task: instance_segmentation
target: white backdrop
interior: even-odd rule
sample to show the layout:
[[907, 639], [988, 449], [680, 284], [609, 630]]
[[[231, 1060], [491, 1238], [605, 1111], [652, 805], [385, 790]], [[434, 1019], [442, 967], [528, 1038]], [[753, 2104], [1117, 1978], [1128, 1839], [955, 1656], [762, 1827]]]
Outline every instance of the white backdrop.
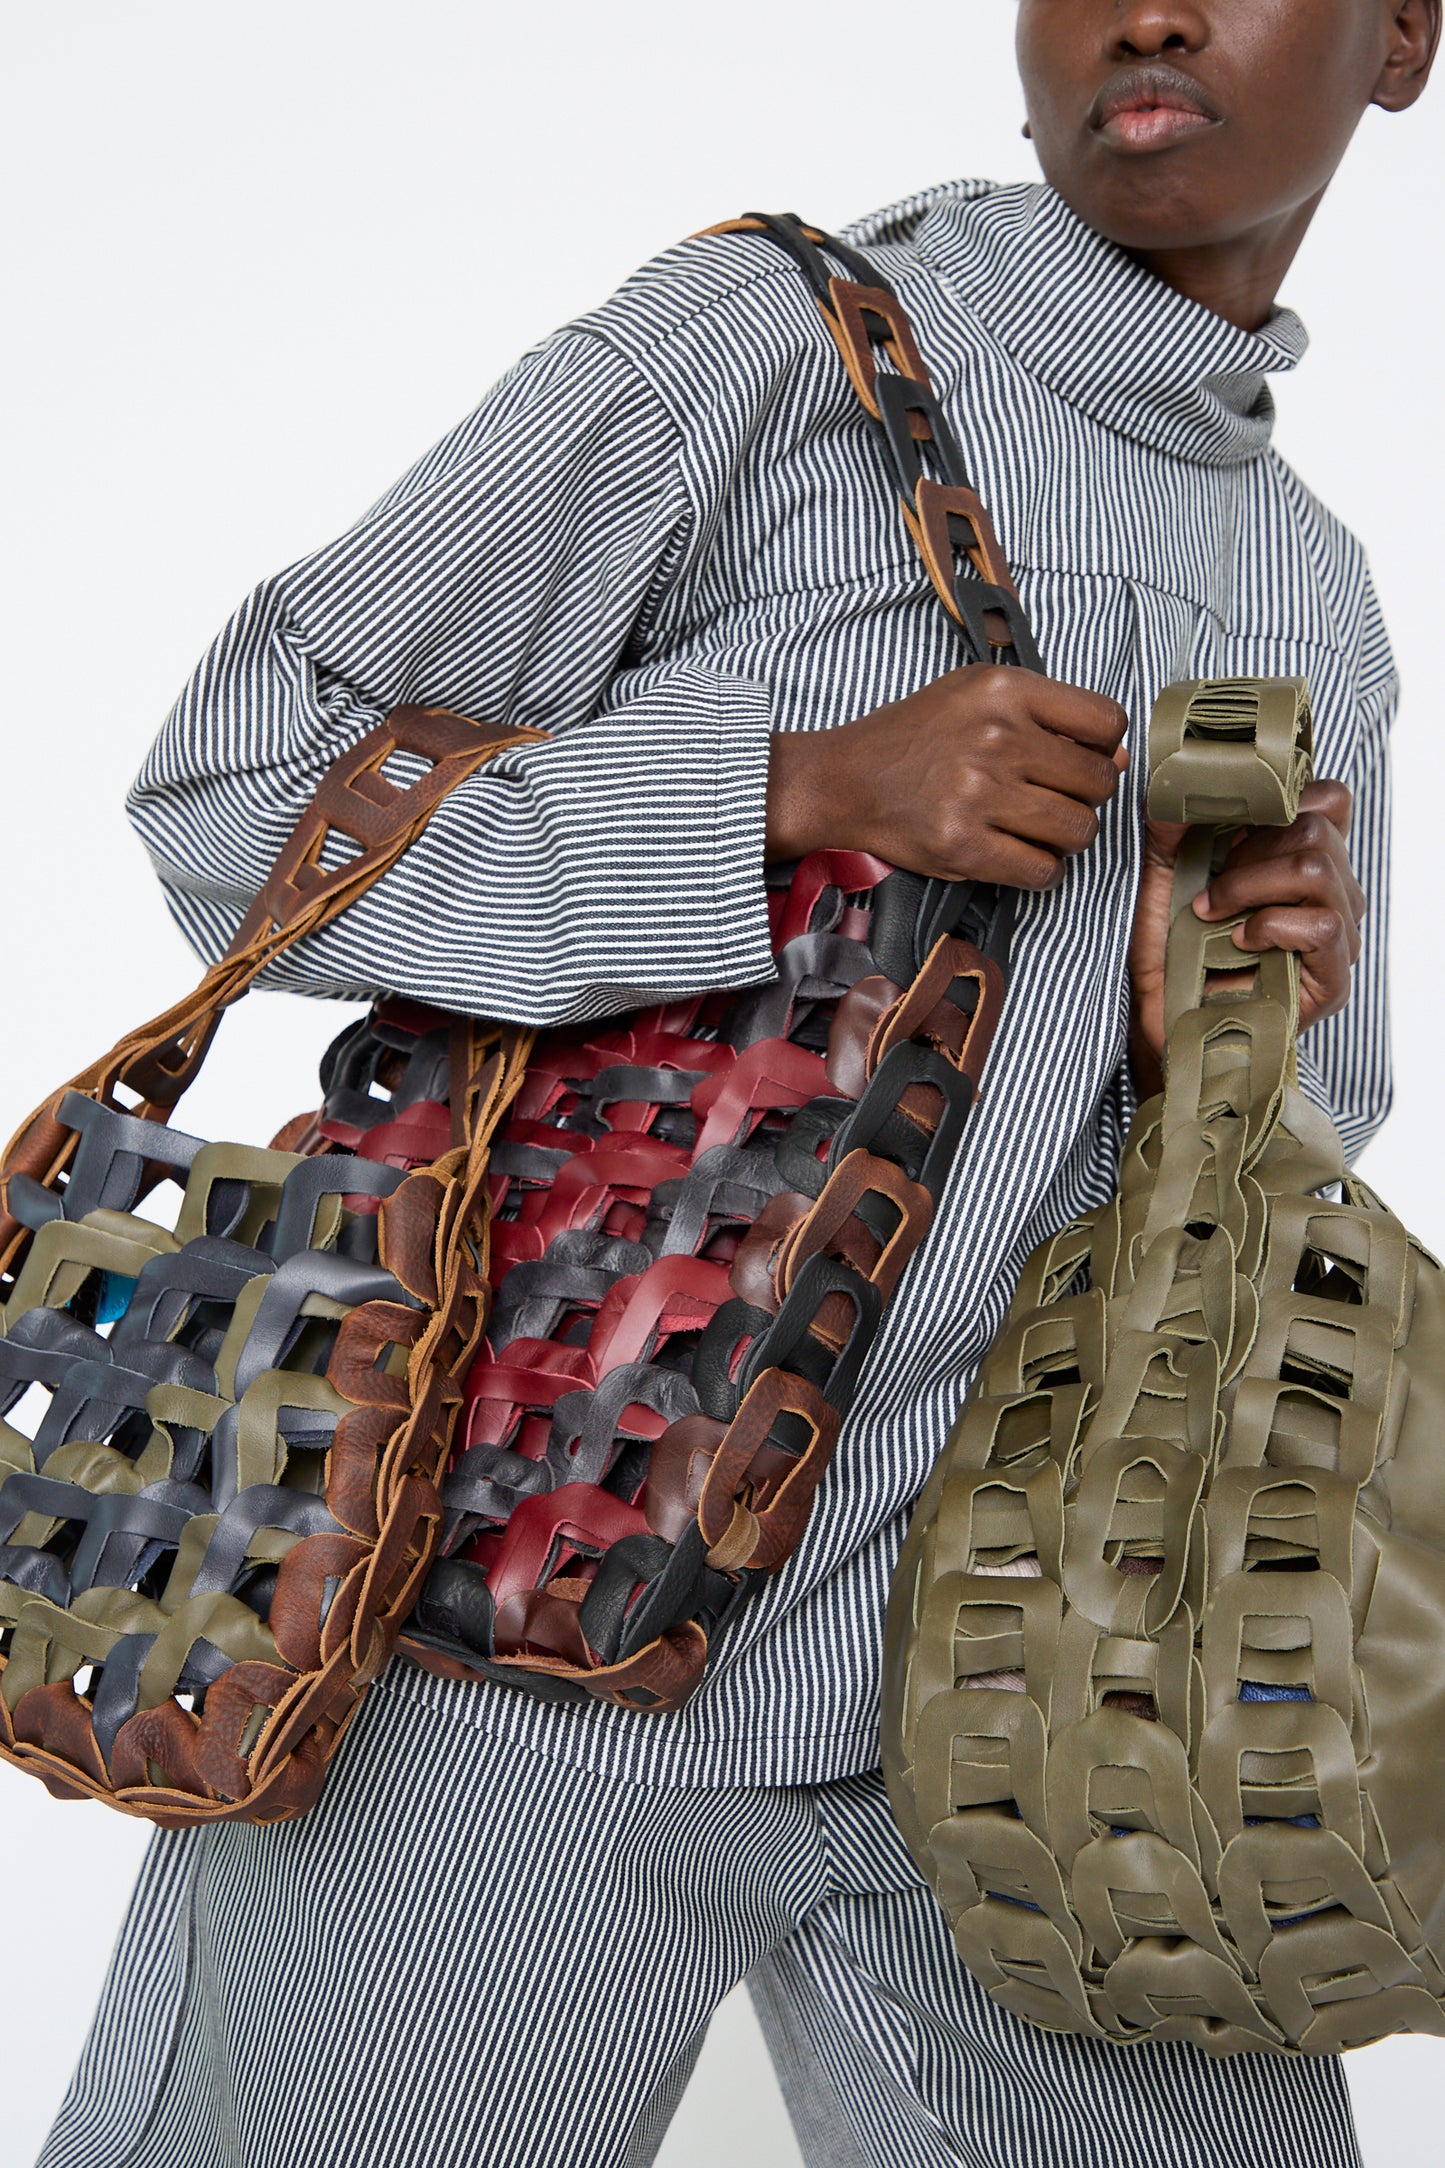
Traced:
[[[345, 525], [533, 339], [602, 296], [636, 263], [686, 231], [751, 206], [796, 208], [829, 225], [953, 173], [1034, 177], [1011, 65], [1011, 0], [914, 0], [903, 27], [857, 0], [741, 0], [712, 14], [654, 0], [555, 0], [543, 11], [440, 0], [54, 0], [45, 8], [3, 0], [5, 256], [4, 688], [7, 890], [1, 1126], [185, 983], [190, 964], [120, 814], [121, 795], [148, 739], [202, 647], [251, 583]], [[1286, 291], [1315, 333], [1315, 354], [1283, 390], [1279, 441], [1307, 478], [1370, 542], [1407, 678], [1396, 851], [1397, 1112], [1363, 1168], [1435, 1247], [1445, 1246], [1445, 1175], [1430, 1126], [1436, 1087], [1440, 767], [1434, 685], [1445, 680], [1445, 615], [1438, 590], [1443, 441], [1435, 395], [1441, 339], [1442, 86], [1435, 107], [1394, 122], [1371, 115]], [[26, 1986], [5, 2013], [4, 2161], [28, 2162], [63, 2091], [141, 1847], [141, 1832], [99, 1807], [53, 1804], [37, 1786], [0, 1767], [9, 1978]], [[313, 1098], [314, 1056], [341, 1018], [333, 1008], [267, 995], [248, 1004], [222, 1038], [217, 1075], [186, 1102], [188, 1128], [255, 1136]], [[756, 2027], [740, 1997], [725, 2007], [662, 2157], [665, 2168], [720, 2168], [743, 2145], [759, 2168], [798, 2161]], [[1350, 2058], [1367, 2164], [1439, 2156], [1434, 2108], [1445, 2049], [1407, 2040]]]

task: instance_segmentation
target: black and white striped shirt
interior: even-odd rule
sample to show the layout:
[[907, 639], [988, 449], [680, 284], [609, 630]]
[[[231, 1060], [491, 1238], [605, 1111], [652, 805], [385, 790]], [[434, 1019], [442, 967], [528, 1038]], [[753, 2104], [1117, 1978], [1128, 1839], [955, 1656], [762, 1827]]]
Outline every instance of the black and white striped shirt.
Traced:
[[[673, 996], [772, 976], [762, 858], [769, 732], [834, 727], [953, 668], [962, 657], [903, 526], [880, 456], [821, 319], [795, 270], [765, 241], [736, 236], [688, 241], [649, 264], [604, 305], [536, 348], [353, 529], [254, 592], [209, 651], [144, 765], [131, 806], [185, 933], [207, 958], [219, 952], [326, 764], [399, 701], [439, 703], [475, 717], [543, 725], [552, 739], [510, 751], [447, 800], [407, 860], [339, 921], [273, 970], [272, 983], [333, 995], [396, 989], [445, 1006], [540, 1022], [596, 1017]], [[1159, 687], [1183, 675], [1306, 674], [1314, 688], [1318, 772], [1343, 777], [1357, 794], [1353, 850], [1372, 905], [1352, 1006], [1310, 1034], [1301, 1078], [1357, 1150], [1383, 1119], [1389, 1093], [1384, 971], [1388, 730], [1397, 696], [1393, 665], [1360, 546], [1272, 452], [1268, 373], [1293, 367], [1306, 340], [1286, 310], [1250, 335], [1179, 296], [1081, 224], [1048, 188], [964, 182], [927, 192], [850, 230], [900, 290], [947, 412], [1016, 574], [1049, 671], [1122, 701], [1135, 729], [1132, 775], [1058, 890], [1023, 901], [1007, 1011], [942, 1210], [892, 1305], [801, 1549], [724, 1633], [706, 1685], [679, 1716], [551, 1707], [499, 1685], [418, 1684], [458, 1716], [583, 1766], [671, 1783], [808, 1783], [873, 1765], [882, 1607], [905, 1520], [1034, 1243], [1111, 1193], [1128, 1114], [1126, 949], [1139, 856], [1144, 723]]]

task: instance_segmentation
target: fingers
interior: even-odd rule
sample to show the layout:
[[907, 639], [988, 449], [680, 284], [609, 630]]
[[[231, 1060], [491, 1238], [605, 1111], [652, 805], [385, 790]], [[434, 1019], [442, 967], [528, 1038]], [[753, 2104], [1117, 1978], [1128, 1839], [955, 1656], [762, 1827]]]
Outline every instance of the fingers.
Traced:
[[1039, 730], [1032, 734], [1025, 754], [1023, 773], [1024, 781], [1090, 806], [1102, 806], [1115, 794], [1121, 773], [1113, 758], [1049, 731]]
[[1278, 906], [1255, 912], [1232, 934], [1235, 946], [1252, 953], [1274, 948], [1292, 951], [1310, 959], [1338, 953], [1346, 970], [1357, 960], [1361, 946], [1358, 930], [1337, 911], [1326, 908], [1294, 908]]
[[1289, 829], [1253, 828], [1245, 831], [1230, 856], [1267, 853], [1278, 846], [1282, 837], [1289, 836], [1297, 842], [1332, 843], [1347, 836], [1352, 817], [1353, 795], [1345, 784], [1335, 779], [1319, 779], [1301, 790], [1298, 816]]
[[1010, 794], [1006, 810], [999, 817], [998, 827], [1019, 838], [1060, 854], [1072, 854], [1087, 849], [1098, 837], [1099, 821], [1091, 807], [1066, 796], [1028, 784], [1020, 784]]
[[1327, 778], [1302, 791], [1299, 816], [1287, 829], [1255, 828], [1242, 833], [1225, 863], [1193, 905], [1203, 920], [1241, 919], [1231, 935], [1236, 948], [1248, 954], [1278, 948], [1300, 956], [1301, 1027], [1337, 1012], [1349, 998], [1352, 971], [1362, 949], [1359, 925], [1369, 902], [1354, 873], [1345, 840], [1353, 801], [1345, 785]]
[[1353, 795], [1345, 784], [1336, 779], [1320, 779], [1306, 786], [1300, 794], [1300, 813], [1322, 813], [1342, 837], [1348, 834], [1352, 813]]
[[1098, 809], [1113, 797], [1126, 762], [1124, 711], [1112, 701], [1013, 667], [972, 666], [951, 673], [832, 732], [826, 762], [794, 757], [789, 745], [775, 747], [770, 763], [768, 849], [785, 857], [800, 839], [817, 849], [820, 840], [874, 851], [897, 865], [937, 878], [991, 880], [1037, 891], [1059, 880], [1064, 858], [1090, 848], [1099, 833]]
[[1012, 834], [996, 832], [989, 837], [988, 878], [1004, 885], [1031, 891], [1041, 891], [1056, 885], [1062, 875], [1062, 861], [1054, 852], [1034, 845]]
[[1125, 711], [1111, 700], [1017, 670], [1001, 693], [1016, 707], [1022, 702], [1026, 712], [1012, 724], [1017, 776], [995, 816], [997, 830], [1056, 854], [1050, 880], [1060, 877], [1059, 858], [1087, 850], [1098, 838], [1097, 810], [1114, 797], [1129, 756], [1120, 741], [1128, 725]]
[[1341, 1010], [1349, 999], [1353, 965], [1361, 949], [1358, 934], [1338, 913], [1328, 910], [1278, 907], [1255, 913], [1232, 935], [1236, 946], [1251, 953], [1271, 948], [1296, 952], [1301, 958], [1300, 999], [1300, 1023], [1302, 1029]]
[[1029, 714], [1043, 728], [1101, 753], [1110, 761], [1127, 733], [1129, 716], [1116, 700], [1025, 671], [1009, 672], [1018, 681], [1017, 697], [1026, 700]]
[[1368, 908], [1368, 900], [1347, 863], [1341, 865], [1309, 849], [1238, 867], [1227, 868], [1211, 882], [1201, 917], [1220, 919], [1259, 911], [1272, 906], [1320, 907], [1338, 913], [1354, 930]]
[[1255, 829], [1249, 832], [1231, 852], [1223, 870], [1216, 874], [1194, 908], [1202, 918], [1217, 919], [1255, 911], [1271, 905], [1317, 906], [1336, 910], [1354, 925], [1368, 908], [1368, 899], [1355, 876], [1341, 831], [1324, 808], [1305, 811], [1288, 830]]

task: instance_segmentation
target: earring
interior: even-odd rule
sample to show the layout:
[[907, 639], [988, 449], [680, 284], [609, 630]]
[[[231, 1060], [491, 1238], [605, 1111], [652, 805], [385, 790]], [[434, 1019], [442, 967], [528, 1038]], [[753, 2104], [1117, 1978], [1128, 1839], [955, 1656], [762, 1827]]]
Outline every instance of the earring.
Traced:
[[1021, 130], [1022, 137], [1026, 140], [1032, 141], [1032, 133], [1030, 124], [1026, 119]]

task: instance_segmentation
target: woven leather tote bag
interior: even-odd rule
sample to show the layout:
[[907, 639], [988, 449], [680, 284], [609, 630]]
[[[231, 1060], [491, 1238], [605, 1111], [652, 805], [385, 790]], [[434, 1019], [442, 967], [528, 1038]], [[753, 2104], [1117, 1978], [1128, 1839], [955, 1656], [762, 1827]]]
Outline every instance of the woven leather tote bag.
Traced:
[[[191, 995], [61, 1089], [24, 1125], [5, 1153], [0, 1268], [0, 1436], [0, 1753], [66, 1799], [93, 1798], [171, 1828], [220, 1819], [280, 1821], [310, 1805], [365, 1685], [386, 1658], [434, 1548], [442, 1513], [437, 1486], [460, 1399], [457, 1379], [479, 1341], [488, 1304], [486, 1141], [522, 1077], [529, 1035], [459, 1020], [453, 1025], [454, 1112], [425, 1172], [345, 1153], [322, 1156], [201, 1140], [172, 1126], [171, 1112], [200, 1067], [220, 1017], [276, 954], [331, 919], [394, 863], [442, 797], [503, 746], [538, 733], [477, 726], [442, 711], [401, 708], [331, 768], [228, 952]], [[39, 1401], [28, 1433], [17, 1419]]]
[[[823, 852], [770, 876], [778, 982], [655, 1009], [588, 1031], [531, 1032], [384, 1001], [331, 1050], [321, 1106], [263, 1148], [202, 1144], [169, 1122], [223, 1011], [274, 954], [330, 918], [393, 862], [441, 795], [519, 733], [405, 708], [333, 769], [228, 954], [189, 1001], [127, 1040], [27, 1123], [6, 1154], [0, 1383], [9, 1416], [0, 1443], [0, 1750], [66, 1797], [95, 1796], [163, 1823], [286, 1817], [316, 1797], [328, 1756], [415, 1603], [404, 1648], [433, 1669], [656, 1714], [678, 1708], [699, 1683], [716, 1627], [797, 1544], [887, 1301], [930, 1225], [1001, 1009], [1013, 913], [1008, 892], [922, 880], [859, 852]], [[816, 300], [965, 659], [1039, 665], [1015, 590], [894, 293], [865, 259], [793, 218], [753, 214], [728, 226], [781, 247]], [[399, 753], [434, 765], [400, 792], [387, 765]], [[140, 1215], [168, 1181], [182, 1189], [178, 1218]], [[362, 853], [321, 871], [330, 828]], [[45, 1406], [26, 1430], [17, 1404], [33, 1385]]]
[[1211, 2051], [1333, 2052], [1403, 2030], [1445, 2034], [1445, 1288], [1440, 1267], [1345, 1164], [1334, 1127], [1295, 1087], [1298, 959], [1268, 952], [1243, 989], [1230, 926], [1208, 926], [1189, 909], [1240, 824], [1289, 824], [1310, 765], [1307, 689], [1298, 680], [1185, 683], [1164, 693], [1152, 715], [1150, 812], [1192, 826], [1178, 861], [1167, 955], [1165, 1092], [1141, 1107], [1122, 1159], [1118, 1197], [1038, 1248], [915, 1515], [889, 1599], [883, 1721], [885, 1775], [898, 1823], [948, 1916], [961, 1957], [1003, 2006], [1044, 2026], [1124, 2043], [1185, 2038]]
[[[887, 1303], [932, 1222], [1002, 1007], [1014, 903], [1008, 891], [923, 880], [861, 852], [824, 851], [768, 873], [777, 980], [759, 988], [680, 1001], [596, 1027], [542, 1033], [490, 1151], [492, 1312], [484, 1346], [462, 1380], [463, 1408], [442, 1490], [441, 1550], [399, 1646], [443, 1676], [494, 1679], [558, 1702], [603, 1702], [660, 1717], [681, 1708], [700, 1683], [719, 1628], [798, 1545]], [[1007, 568], [935, 397], [900, 302], [869, 261], [793, 218], [752, 214], [712, 232], [750, 234], [782, 248], [811, 290], [891, 475], [908, 529], [969, 659], [1040, 665]], [[340, 1037], [324, 1068], [324, 1106], [291, 1134], [306, 1147], [405, 1157], [446, 1132], [447, 1018], [392, 1000]]]

